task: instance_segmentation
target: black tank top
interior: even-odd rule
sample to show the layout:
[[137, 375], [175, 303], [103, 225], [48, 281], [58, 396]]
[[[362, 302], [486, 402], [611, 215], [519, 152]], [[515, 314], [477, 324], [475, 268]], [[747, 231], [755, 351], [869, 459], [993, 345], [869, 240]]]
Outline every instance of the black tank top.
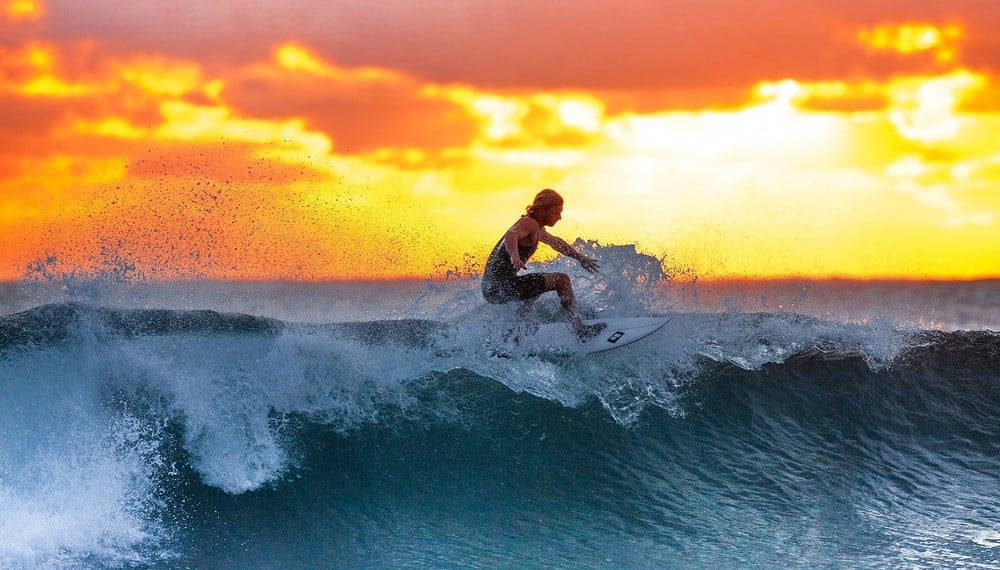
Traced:
[[[489, 255], [483, 274], [483, 285], [485, 289], [495, 285], [501, 285], [505, 282], [513, 281], [516, 276], [516, 272], [504, 245], [504, 238], [502, 237]], [[538, 248], [538, 239], [532, 246], [522, 246], [518, 243], [518, 256], [525, 264]]]

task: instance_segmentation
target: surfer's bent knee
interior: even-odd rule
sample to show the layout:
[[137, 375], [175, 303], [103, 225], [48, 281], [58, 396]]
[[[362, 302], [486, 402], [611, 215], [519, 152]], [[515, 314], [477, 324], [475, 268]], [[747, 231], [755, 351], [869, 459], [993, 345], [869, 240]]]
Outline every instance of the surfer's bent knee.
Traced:
[[549, 287], [549, 290], [554, 290], [562, 292], [562, 291], [567, 290], [571, 291], [571, 283], [567, 274], [563, 273], [546, 273], [546, 283]]

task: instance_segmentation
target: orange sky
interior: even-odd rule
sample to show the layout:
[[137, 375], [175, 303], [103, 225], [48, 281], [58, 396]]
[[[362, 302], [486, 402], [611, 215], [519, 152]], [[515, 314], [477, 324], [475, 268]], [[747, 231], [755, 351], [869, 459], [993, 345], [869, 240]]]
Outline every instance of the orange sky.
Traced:
[[688, 275], [703, 277], [894, 277], [957, 279], [1000, 276], [1000, 36], [1000, 3], [986, 0], [897, 1], [703, 0], [699, 2], [510, 0], [394, 2], [362, 0], [216, 1], [0, 0], [0, 279], [110, 272], [129, 278], [334, 279], [438, 276], [451, 269], [476, 272], [488, 250], [541, 187], [556, 187], [568, 201], [555, 235], [634, 245]]

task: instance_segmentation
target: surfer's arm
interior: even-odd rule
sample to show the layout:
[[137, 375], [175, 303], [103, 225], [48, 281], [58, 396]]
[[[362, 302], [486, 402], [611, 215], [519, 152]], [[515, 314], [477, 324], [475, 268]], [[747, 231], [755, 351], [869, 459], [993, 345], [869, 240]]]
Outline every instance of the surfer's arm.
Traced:
[[504, 236], [504, 245], [514, 269], [515, 272], [525, 267], [524, 263], [519, 256], [517, 246], [518, 239], [512, 227], [512, 229]]
[[534, 231], [526, 221], [531, 218], [523, 217], [510, 228], [504, 236], [504, 247], [510, 259], [515, 271], [525, 268], [525, 262], [520, 259], [518, 248], [519, 241], [524, 237], [528, 236]]
[[591, 273], [595, 273], [600, 269], [596, 259], [587, 257], [581, 254], [564, 240], [547, 232], [543, 229], [539, 240], [547, 244], [559, 253], [578, 261], [584, 269]]

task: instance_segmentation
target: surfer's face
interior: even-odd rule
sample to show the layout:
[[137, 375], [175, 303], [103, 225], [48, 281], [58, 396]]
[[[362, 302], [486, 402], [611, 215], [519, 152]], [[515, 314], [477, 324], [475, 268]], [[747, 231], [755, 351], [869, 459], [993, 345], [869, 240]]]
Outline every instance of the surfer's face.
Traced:
[[561, 219], [561, 214], [563, 207], [562, 205], [554, 205], [542, 211], [538, 221], [543, 225], [548, 226], [552, 226]]

